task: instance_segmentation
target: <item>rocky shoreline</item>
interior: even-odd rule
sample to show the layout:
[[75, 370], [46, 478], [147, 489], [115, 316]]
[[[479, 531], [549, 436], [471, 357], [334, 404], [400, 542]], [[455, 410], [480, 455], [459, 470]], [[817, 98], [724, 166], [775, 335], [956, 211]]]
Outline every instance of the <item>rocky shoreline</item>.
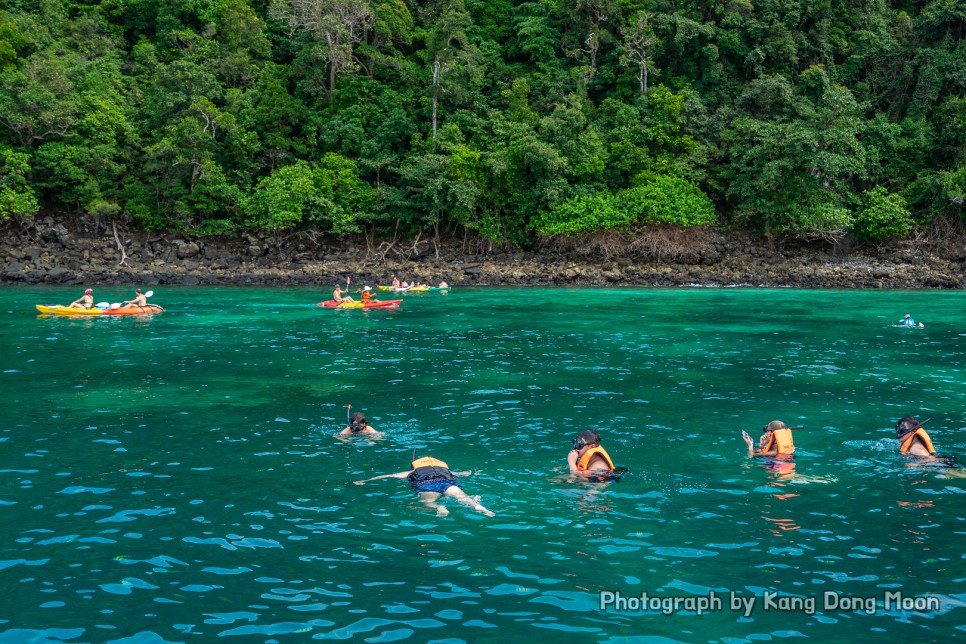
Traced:
[[9, 223], [0, 240], [0, 284], [141, 285], [333, 285], [351, 275], [355, 284], [388, 281], [393, 276], [433, 284], [445, 279], [451, 285], [537, 285], [665, 287], [672, 286], [732, 286], [826, 288], [913, 288], [966, 289], [966, 249], [961, 242], [955, 250], [897, 245], [875, 251], [836, 252], [807, 246], [775, 249], [744, 234], [713, 231], [685, 247], [677, 246], [667, 253], [639, 251], [609, 255], [591, 250], [543, 248], [533, 252], [469, 252], [462, 240], [450, 239], [438, 249], [429, 242], [382, 243], [377, 249], [345, 239], [340, 247], [297, 235], [280, 242], [270, 235], [224, 238], [145, 233], [95, 225], [73, 229], [51, 217], [41, 217], [25, 229]]

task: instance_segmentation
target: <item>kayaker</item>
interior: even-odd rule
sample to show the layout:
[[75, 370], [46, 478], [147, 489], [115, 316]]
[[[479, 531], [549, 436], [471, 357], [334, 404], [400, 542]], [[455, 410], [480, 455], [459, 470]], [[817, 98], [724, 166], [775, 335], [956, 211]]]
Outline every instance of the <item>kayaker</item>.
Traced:
[[462, 490], [456, 476], [469, 476], [473, 472], [451, 472], [446, 463], [431, 457], [417, 458], [414, 449], [411, 470], [376, 476], [366, 480], [354, 481], [358, 486], [374, 480], [389, 478], [408, 479], [414, 492], [416, 492], [427, 508], [435, 510], [438, 516], [446, 516], [450, 512], [444, 506], [438, 505], [437, 501], [442, 496], [452, 497], [461, 503], [489, 517], [495, 516], [495, 513], [484, 507], [476, 497], [470, 497]]
[[76, 300], [69, 305], [70, 308], [93, 308], [93, 295], [92, 289], [88, 288], [81, 297]]
[[742, 431], [742, 436], [748, 447], [748, 456], [768, 456], [787, 460], [792, 459], [795, 449], [791, 430], [781, 421], [775, 420], [763, 427], [764, 434], [759, 438], [759, 447], [755, 448], [753, 441], [746, 431]]
[[123, 306], [138, 306], [143, 307], [147, 306], [146, 297], [138, 287], [135, 292], [135, 296], [133, 299], [123, 302]]
[[342, 291], [339, 285], [337, 284], [334, 290], [332, 299], [339, 303], [346, 302], [355, 302], [355, 300], [348, 295], [343, 296]]
[[371, 289], [369, 286], [365, 286], [361, 293], [361, 303], [366, 304], [373, 300], [371, 293]]
[[449, 287], [448, 283], [444, 280], [440, 282], [438, 286], [439, 289], [448, 289]]
[[347, 427], [342, 430], [339, 435], [343, 436], [354, 435], [370, 435], [375, 434], [380, 435], [382, 434], [369, 425], [363, 412], [354, 412]]
[[604, 480], [615, 472], [615, 466], [607, 451], [600, 445], [601, 437], [594, 429], [581, 431], [573, 440], [573, 449], [568, 453], [567, 460], [570, 474], [593, 480]]
[[391, 284], [393, 289], [399, 289], [400, 287], [400, 282], [398, 278], [399, 277], [394, 276], [392, 279], [392, 284]]

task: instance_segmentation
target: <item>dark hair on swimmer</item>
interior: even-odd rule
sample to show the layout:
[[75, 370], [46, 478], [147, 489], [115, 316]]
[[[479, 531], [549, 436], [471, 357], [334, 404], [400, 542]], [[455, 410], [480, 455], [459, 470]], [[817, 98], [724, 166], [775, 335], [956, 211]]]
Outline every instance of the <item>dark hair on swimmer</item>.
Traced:
[[927, 419], [920, 422], [917, 416], [907, 416], [897, 421], [895, 428], [897, 435], [899, 438], [917, 429], [931, 420], [932, 419]]
[[594, 427], [594, 429], [581, 431], [573, 440], [573, 450], [579, 450], [588, 445], [598, 444], [601, 442], [601, 438]]
[[355, 433], [363, 431], [367, 425], [367, 421], [365, 415], [361, 412], [355, 412], [352, 416], [349, 425], [352, 432]]
[[770, 431], [775, 431], [779, 429], [786, 429], [787, 427], [784, 422], [778, 420], [774, 420], [767, 425], [763, 427], [763, 431], [769, 432]]

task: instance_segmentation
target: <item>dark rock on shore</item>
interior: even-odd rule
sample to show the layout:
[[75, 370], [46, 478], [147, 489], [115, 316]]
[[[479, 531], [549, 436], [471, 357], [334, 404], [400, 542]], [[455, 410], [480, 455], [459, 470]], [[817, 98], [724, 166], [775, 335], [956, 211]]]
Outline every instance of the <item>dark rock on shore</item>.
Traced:
[[454, 285], [734, 286], [824, 288], [966, 288], [966, 247], [947, 243], [943, 249], [897, 245], [877, 251], [834, 252], [827, 247], [798, 246], [775, 249], [745, 234], [714, 231], [673, 239], [595, 240], [582, 247], [543, 247], [531, 252], [482, 252], [480, 243], [468, 248], [463, 240], [449, 239], [436, 248], [432, 241], [384, 242], [374, 249], [336, 241], [320, 242], [312, 236], [293, 235], [283, 240], [251, 234], [231, 238], [174, 236], [125, 231], [93, 226], [73, 229], [51, 217], [40, 217], [27, 230], [8, 224], [0, 244], [0, 283], [155, 285], [166, 284], [202, 285], [206, 284], [319, 285], [326, 290], [351, 275], [355, 285], [388, 282], [393, 276], [432, 284], [445, 280]]

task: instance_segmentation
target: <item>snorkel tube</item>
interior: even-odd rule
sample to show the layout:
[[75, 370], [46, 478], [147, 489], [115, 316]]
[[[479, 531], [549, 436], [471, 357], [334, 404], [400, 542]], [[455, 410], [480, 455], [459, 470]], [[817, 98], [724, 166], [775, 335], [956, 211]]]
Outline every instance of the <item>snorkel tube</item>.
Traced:
[[900, 440], [910, 433], [914, 432], [920, 428], [925, 424], [931, 421], [931, 417], [924, 420], [911, 427], [905, 428], [903, 424], [903, 420], [898, 421], [896, 425], [897, 437]]

